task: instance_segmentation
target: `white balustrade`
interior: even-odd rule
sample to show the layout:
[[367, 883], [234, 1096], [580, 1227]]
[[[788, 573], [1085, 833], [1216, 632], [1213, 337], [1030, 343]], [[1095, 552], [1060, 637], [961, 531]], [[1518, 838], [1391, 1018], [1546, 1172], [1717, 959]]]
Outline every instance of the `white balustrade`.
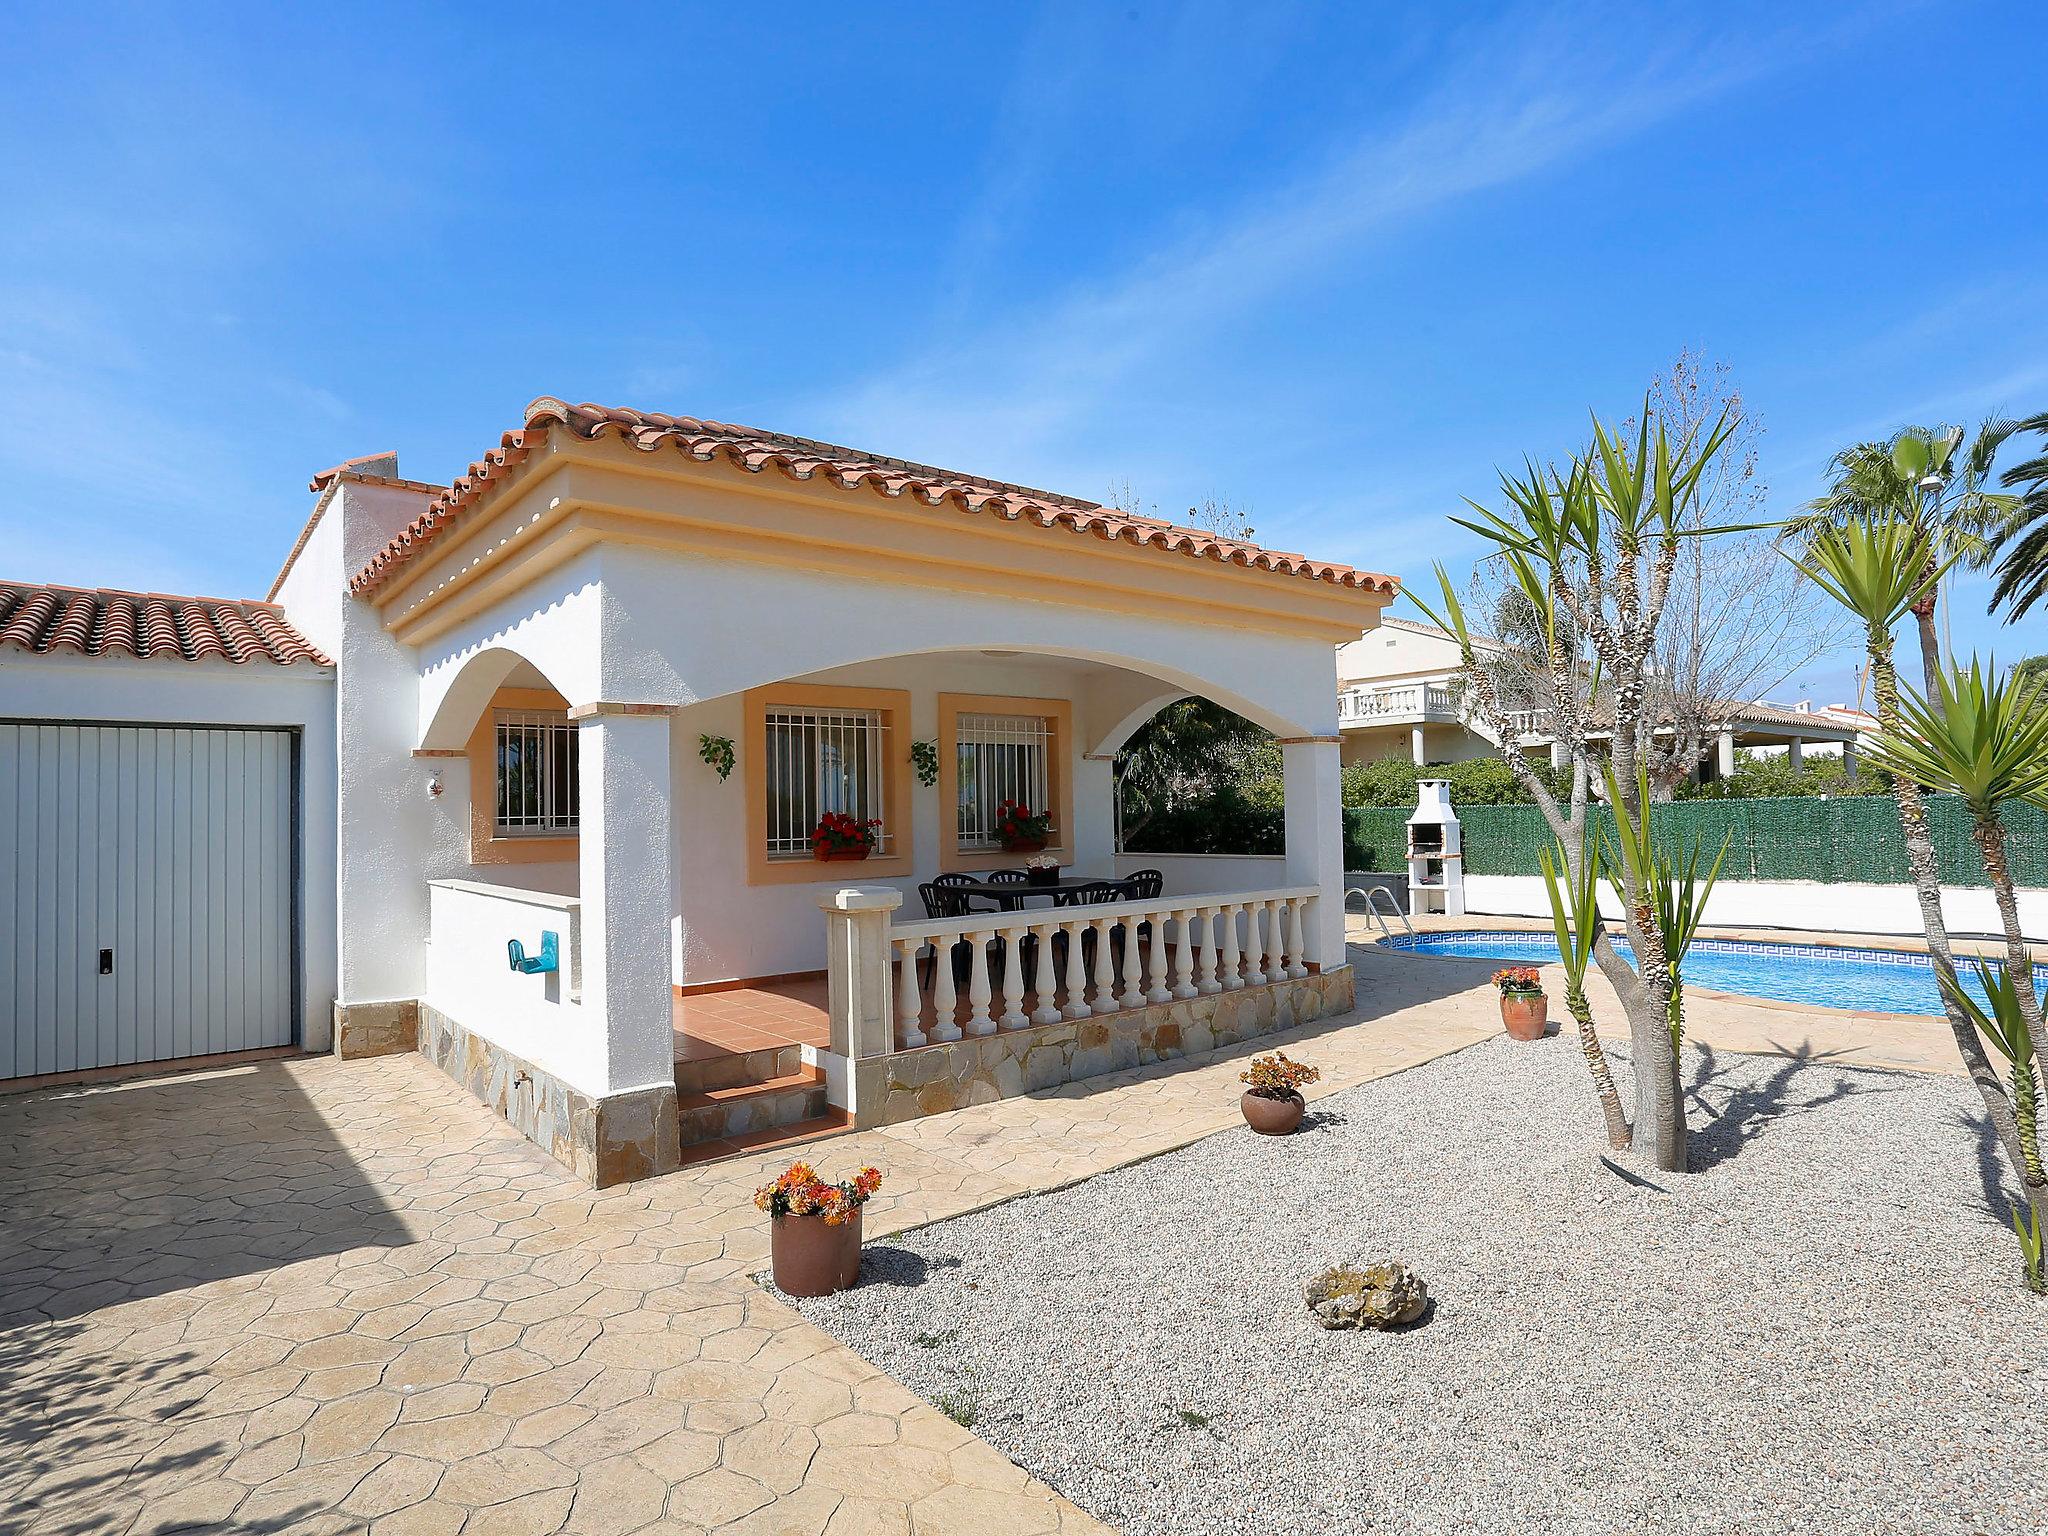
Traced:
[[1183, 896], [1056, 910], [1043, 909], [894, 924], [887, 931], [887, 948], [880, 952], [896, 988], [891, 1010], [898, 1049], [959, 1040], [959, 975], [965, 975], [967, 1008], [964, 1033], [971, 1036], [1104, 1015], [1307, 976], [1318, 957], [1307, 950], [1318, 889], [1306, 886], [1266, 891]]

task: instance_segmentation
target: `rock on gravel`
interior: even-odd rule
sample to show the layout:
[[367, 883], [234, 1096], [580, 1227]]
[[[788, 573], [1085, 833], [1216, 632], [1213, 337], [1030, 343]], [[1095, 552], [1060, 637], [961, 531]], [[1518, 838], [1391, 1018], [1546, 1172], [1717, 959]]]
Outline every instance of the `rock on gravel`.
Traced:
[[[1695, 1172], [1642, 1187], [1610, 1170], [1583, 1059], [1564, 1036], [1533, 1044], [1493, 1042], [1321, 1101], [1302, 1134], [1276, 1140], [1233, 1129], [1156, 1160], [870, 1245], [862, 1286], [801, 1310], [1082, 1506], [1134, 1536], [1204, 1533], [1445, 1532], [2038, 1533], [2048, 1528], [2048, 1307], [2020, 1290], [2015, 1241], [1987, 1195], [1973, 1093], [1966, 1081], [1689, 1050]], [[1305, 1314], [1302, 1280], [1331, 1262], [1393, 1255], [1416, 1267], [1436, 1304], [1426, 1324], [1405, 1333], [1325, 1332]]]

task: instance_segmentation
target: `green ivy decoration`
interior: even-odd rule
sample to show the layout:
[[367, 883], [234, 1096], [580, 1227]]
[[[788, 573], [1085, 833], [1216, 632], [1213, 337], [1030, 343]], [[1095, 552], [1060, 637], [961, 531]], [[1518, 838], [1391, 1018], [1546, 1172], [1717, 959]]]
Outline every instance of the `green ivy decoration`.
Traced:
[[919, 783], [928, 788], [937, 782], [939, 767], [938, 749], [935, 743], [928, 741], [913, 741], [909, 749]]
[[726, 780], [735, 765], [735, 753], [734, 744], [730, 737], [705, 734], [700, 736], [700, 756], [705, 763], [714, 769], [721, 781]]

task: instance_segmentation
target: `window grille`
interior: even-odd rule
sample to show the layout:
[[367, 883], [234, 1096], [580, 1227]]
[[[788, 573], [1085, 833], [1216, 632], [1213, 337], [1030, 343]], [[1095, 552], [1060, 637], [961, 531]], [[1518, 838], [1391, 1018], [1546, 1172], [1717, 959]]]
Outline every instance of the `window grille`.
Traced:
[[777, 708], [766, 711], [767, 853], [772, 859], [811, 857], [811, 833], [825, 812], [839, 812], [860, 821], [881, 820], [875, 853], [886, 854], [893, 848], [893, 829], [887, 825], [882, 743], [887, 730], [881, 710]]
[[1005, 801], [1020, 801], [1036, 814], [1051, 814], [1051, 764], [1053, 721], [1043, 716], [962, 713], [955, 724], [958, 846], [963, 849], [992, 849], [1001, 846], [995, 827], [999, 807]]
[[496, 745], [496, 791], [495, 834], [501, 836], [557, 835], [576, 832], [579, 825], [579, 756], [577, 727], [561, 712], [500, 712], [495, 717]]

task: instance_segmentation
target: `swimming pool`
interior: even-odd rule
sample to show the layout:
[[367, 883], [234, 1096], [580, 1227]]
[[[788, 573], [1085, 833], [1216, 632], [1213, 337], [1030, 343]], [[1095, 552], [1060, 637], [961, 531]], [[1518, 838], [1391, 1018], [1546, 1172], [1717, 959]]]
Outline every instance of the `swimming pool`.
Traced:
[[[1930, 961], [1923, 955], [1895, 951], [1784, 943], [1701, 939], [1690, 947], [1682, 974], [1688, 987], [1832, 1008], [1933, 1015], [1942, 1013], [1941, 999]], [[1388, 946], [1414, 953], [1544, 963], [1557, 961], [1554, 937], [1538, 931], [1467, 931], [1402, 935], [1383, 941]], [[1972, 966], [1963, 964], [1963, 975], [1972, 993], [1982, 997]], [[1626, 939], [1616, 937], [1616, 946], [1625, 957], [1632, 955]]]

